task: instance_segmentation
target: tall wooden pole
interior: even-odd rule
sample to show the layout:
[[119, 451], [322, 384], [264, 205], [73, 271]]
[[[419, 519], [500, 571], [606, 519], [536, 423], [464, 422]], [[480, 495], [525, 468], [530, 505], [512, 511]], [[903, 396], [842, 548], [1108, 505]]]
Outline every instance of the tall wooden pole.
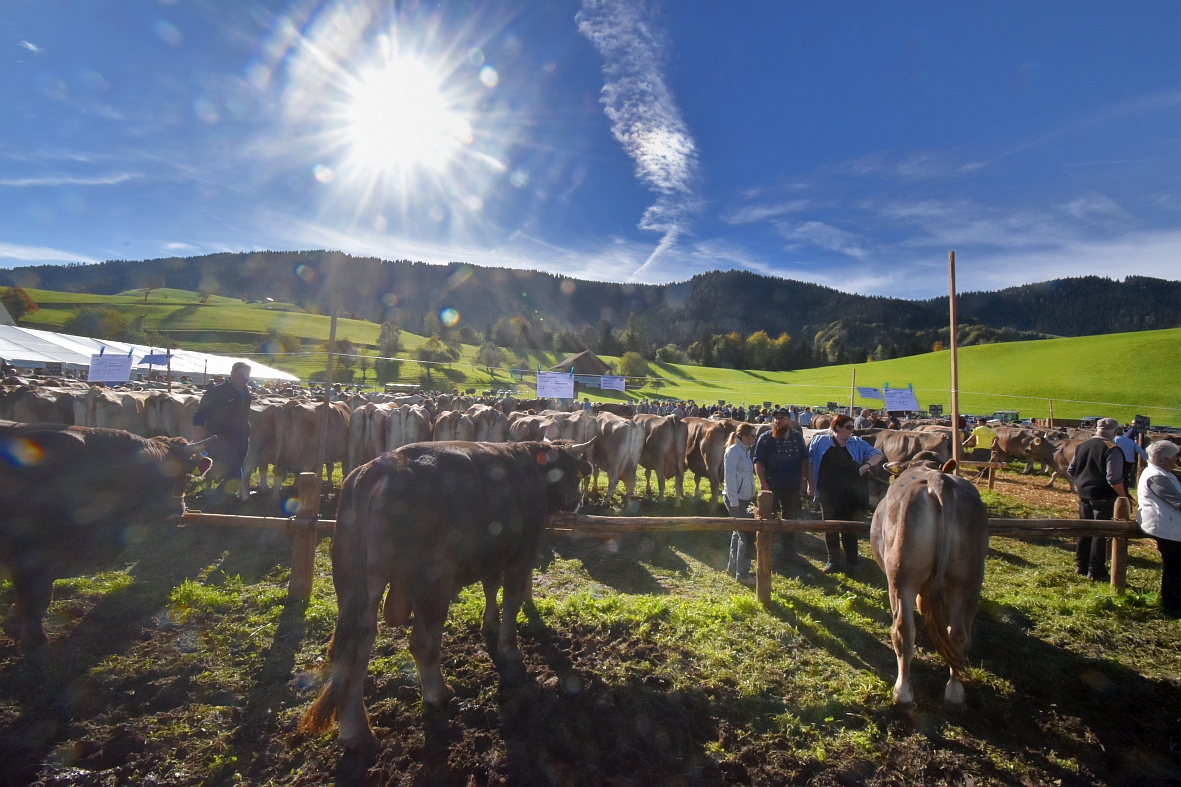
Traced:
[[856, 370], [855, 367], [852, 371], [850, 402], [850, 409], [849, 411], [850, 417], [856, 417], [854, 411], [855, 407], [856, 385]]
[[957, 463], [962, 460], [962, 436], [958, 425], [960, 416], [958, 382], [958, 355], [956, 301], [955, 252], [949, 251], [949, 305], [950, 327], [951, 383], [951, 427], [953, 451], [953, 457]]
[[[339, 294], [339, 290], [334, 290], [332, 297], [332, 307], [325, 382], [323, 411], [321, 429], [321, 438], [319, 448], [316, 474], [319, 479], [327, 456], [327, 444], [331, 405], [337, 320]], [[329, 470], [327, 481], [331, 485], [331, 470]]]
[[1048, 427], [1052, 429], [1054, 428], [1053, 402], [1054, 400], [1050, 399], [1048, 400], [1049, 408], [1049, 414]]

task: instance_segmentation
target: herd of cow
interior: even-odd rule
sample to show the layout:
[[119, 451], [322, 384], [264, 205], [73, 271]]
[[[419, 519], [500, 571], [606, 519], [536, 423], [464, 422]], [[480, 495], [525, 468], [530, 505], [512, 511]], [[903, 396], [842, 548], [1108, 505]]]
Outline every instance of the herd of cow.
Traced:
[[[496, 657], [504, 668], [520, 668], [515, 623], [520, 604], [528, 598], [538, 539], [551, 514], [578, 510], [589, 480], [606, 471], [608, 499], [621, 480], [632, 497], [639, 467], [656, 476], [661, 495], [670, 477], [680, 497], [686, 470], [708, 480], [716, 504], [725, 446], [738, 421], [630, 413], [626, 406], [606, 405], [595, 411], [550, 409], [549, 402], [412, 396], [358, 395], [330, 404], [325, 462], [345, 466], [331, 555], [339, 615], [329, 651], [330, 678], [303, 720], [302, 729], [317, 733], [338, 718], [342, 742], [353, 748], [375, 743], [363, 703], [363, 684], [380, 614], [392, 626], [414, 621], [409, 641], [427, 703], [441, 703], [452, 695], [440, 670], [441, 633], [456, 589], [479, 580], [485, 589], [484, 632], [497, 638]], [[45, 644], [42, 621], [51, 599], [53, 580], [119, 554], [130, 529], [184, 512], [183, 495], [190, 476], [211, 470], [201, 444], [189, 443], [197, 392], [120, 391], [64, 384], [3, 386], [0, 390], [0, 560], [12, 578], [19, 646], [25, 651]], [[944, 698], [960, 705], [972, 623], [979, 598], [988, 546], [987, 512], [973, 485], [949, 473], [952, 448], [949, 427], [913, 422], [902, 429], [873, 428], [860, 433], [887, 456], [882, 475], [873, 477], [871, 547], [888, 580], [899, 669], [894, 701], [913, 702], [909, 681], [916, 599], [936, 647], [952, 668]], [[274, 466], [274, 493], [289, 472], [317, 471], [323, 410], [305, 391], [263, 391], [252, 412], [248, 471]], [[1000, 427], [992, 458], [1042, 462], [1054, 480], [1085, 436]], [[503, 615], [495, 600], [503, 585]]]

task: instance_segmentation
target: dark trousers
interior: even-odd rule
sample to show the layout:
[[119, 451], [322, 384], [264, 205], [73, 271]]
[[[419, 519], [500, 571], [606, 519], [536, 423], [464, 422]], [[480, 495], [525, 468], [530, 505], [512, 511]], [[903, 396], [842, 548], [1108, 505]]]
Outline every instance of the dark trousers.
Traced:
[[[1106, 575], [1106, 557], [1107, 539], [1103, 537], [1078, 537], [1076, 543], [1076, 568], [1079, 574], [1084, 573], [1093, 577], [1102, 577]], [[1113, 519], [1115, 499], [1099, 500], [1079, 500], [1079, 518], [1085, 520], [1101, 520], [1108, 521]]]
[[[801, 502], [798, 490], [771, 490], [773, 494], [773, 511], [783, 519], [799, 519], [801, 512]], [[775, 538], [773, 550], [778, 559], [788, 559], [794, 557], [797, 553], [797, 539], [795, 533], [781, 533]]]
[[1161, 608], [1164, 612], [1175, 615], [1181, 615], [1181, 542], [1159, 538], [1155, 538], [1162, 560]]
[[[851, 567], [858, 565], [858, 539], [855, 533], [847, 532], [831, 532], [825, 534], [825, 540], [828, 562], [839, 564], [841, 560], [841, 547], [843, 546], [847, 564]], [[860, 507], [834, 504], [821, 500], [822, 519], [827, 520], [855, 520], [860, 518]]]

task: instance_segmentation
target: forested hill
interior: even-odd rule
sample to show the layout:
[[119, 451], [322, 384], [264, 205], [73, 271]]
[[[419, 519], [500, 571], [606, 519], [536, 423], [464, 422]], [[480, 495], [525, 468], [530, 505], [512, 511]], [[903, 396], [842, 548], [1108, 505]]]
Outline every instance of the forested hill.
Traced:
[[[947, 298], [923, 301], [855, 295], [809, 283], [736, 271], [707, 273], [670, 285], [640, 285], [573, 280], [545, 273], [455, 264], [443, 266], [355, 257], [337, 252], [302, 252], [263, 252], [63, 266], [41, 266], [0, 270], [0, 285], [18, 284], [46, 289], [111, 294], [147, 286], [163, 286], [245, 298], [287, 300], [314, 311], [327, 312], [332, 290], [340, 289], [342, 313], [376, 321], [392, 320], [411, 330], [420, 329], [444, 308], [457, 309], [462, 324], [482, 333], [502, 319], [526, 317], [535, 332], [589, 334], [608, 319], [618, 331], [635, 315], [630, 328], [645, 335], [648, 347], [673, 343], [683, 348], [709, 334], [765, 332], [774, 338], [783, 332], [809, 343], [847, 346], [851, 359], [880, 346], [893, 356], [929, 351], [941, 329], [946, 340]], [[960, 296], [959, 309], [971, 342], [1009, 340], [1046, 335], [1076, 336], [1181, 326], [1181, 282], [1135, 277], [1120, 281], [1086, 276]]]

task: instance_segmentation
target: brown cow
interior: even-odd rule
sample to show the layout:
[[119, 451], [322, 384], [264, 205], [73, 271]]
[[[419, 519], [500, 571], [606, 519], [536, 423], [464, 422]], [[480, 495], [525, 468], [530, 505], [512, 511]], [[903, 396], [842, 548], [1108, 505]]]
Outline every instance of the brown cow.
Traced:
[[[589, 446], [535, 442], [495, 444], [464, 442], [432, 442], [404, 446], [350, 473], [342, 489], [337, 525], [332, 545], [333, 578], [338, 604], [336, 627], [328, 649], [331, 679], [301, 721], [300, 730], [318, 734], [339, 718], [339, 739], [349, 748], [368, 748], [376, 744], [363, 702], [364, 683], [377, 627], [378, 610], [388, 585], [383, 614], [388, 625], [402, 626], [414, 615], [408, 645], [418, 669], [424, 704], [440, 705], [454, 695], [440, 669], [441, 640], [450, 602], [458, 588], [481, 580], [486, 601], [481, 630], [498, 638], [496, 659], [508, 669], [519, 669], [522, 658], [516, 635], [516, 616], [530, 589], [537, 544], [551, 512], [576, 511], [580, 503], [579, 479], [591, 470], [583, 458]], [[498, 614], [496, 599], [501, 584], [504, 588], [504, 617]]]
[[464, 414], [474, 422], [474, 441], [479, 442], [506, 442], [508, 425], [506, 416], [501, 410], [482, 404], [473, 404]]
[[148, 395], [113, 391], [105, 389], [91, 388], [90, 390], [74, 398], [74, 421], [76, 425], [97, 428], [107, 428], [120, 429], [144, 437], [148, 437], [148, 425], [145, 413], [145, 401]]
[[941, 463], [951, 458], [952, 450], [950, 430], [945, 429], [941, 431], [923, 431], [885, 430], [867, 435], [863, 438], [884, 454], [887, 462], [906, 463], [915, 459], [918, 454], [928, 452], [936, 455]]
[[347, 457], [344, 468], [346, 475], [354, 469], [372, 460], [386, 450], [386, 434], [387, 420], [392, 410], [396, 410], [396, 406], [389, 404], [376, 404], [369, 402], [354, 408], [350, 416], [347, 443]]
[[649, 414], [639, 414], [634, 417], [635, 421], [644, 427], [646, 436], [643, 450], [640, 459], [640, 466], [647, 469], [645, 492], [650, 495], [652, 475], [656, 475], [660, 499], [664, 499], [666, 479], [674, 478], [675, 493], [678, 500], [683, 497], [688, 437], [688, 428], [684, 421], [671, 416], [660, 416]]
[[193, 417], [201, 400], [199, 396], [184, 394], [171, 394], [163, 392], [155, 392], [145, 400], [145, 415], [148, 432], [151, 436], [184, 437], [188, 440], [193, 440]]
[[892, 694], [895, 704], [913, 704], [914, 697], [910, 684], [910, 669], [914, 650], [916, 597], [932, 642], [951, 669], [944, 696], [946, 704], [962, 707], [972, 626], [979, 601], [989, 543], [988, 514], [977, 490], [969, 481], [949, 474], [955, 463], [940, 464], [932, 461], [915, 461], [907, 467], [891, 462], [888, 469], [900, 473], [873, 514], [870, 541], [875, 558], [887, 577], [893, 621], [892, 640], [898, 663], [898, 677]]
[[[250, 437], [248, 452], [243, 464], [243, 481], [240, 494], [243, 501], [249, 499], [249, 481], [256, 468], [260, 474], [260, 490], [268, 489], [267, 479], [268, 467], [276, 464], [278, 421], [283, 405], [276, 403], [267, 403], [256, 400], [251, 404], [251, 411], [249, 415]], [[276, 477], [276, 488], [282, 481]]]
[[730, 434], [735, 431], [739, 422], [728, 419], [715, 420], [692, 417], [683, 419], [687, 428], [686, 467], [696, 475], [695, 498], [700, 499], [702, 478], [709, 479], [711, 492], [711, 504], [716, 504], [721, 491], [724, 456], [726, 445]]
[[5, 420], [28, 423], [52, 423], [69, 425], [74, 423], [73, 401], [75, 396], [65, 391], [56, 391], [40, 388], [21, 386], [9, 392], [5, 397], [5, 406], [0, 414]]
[[438, 414], [433, 425], [433, 440], [439, 442], [463, 441], [468, 442], [474, 441], [475, 435], [475, 425], [471, 418], [457, 410], [446, 410]]
[[607, 477], [607, 485], [603, 500], [610, 500], [619, 481], [624, 482], [625, 500], [634, 497], [636, 473], [644, 446], [645, 432], [644, 427], [630, 419], [604, 412], [595, 417], [599, 425], [599, 438], [595, 441], [592, 462], [594, 469], [592, 476], [596, 488], [599, 469], [605, 470]]
[[327, 440], [323, 468], [317, 465], [323, 431], [323, 403], [311, 403], [288, 401], [282, 407], [277, 419], [276, 442], [275, 481], [273, 494], [276, 498], [289, 472], [299, 473], [308, 471], [327, 474], [326, 486], [332, 487], [332, 473], [336, 462], [347, 462], [347, 443], [350, 414], [348, 406], [341, 402], [332, 402], [329, 409]]

